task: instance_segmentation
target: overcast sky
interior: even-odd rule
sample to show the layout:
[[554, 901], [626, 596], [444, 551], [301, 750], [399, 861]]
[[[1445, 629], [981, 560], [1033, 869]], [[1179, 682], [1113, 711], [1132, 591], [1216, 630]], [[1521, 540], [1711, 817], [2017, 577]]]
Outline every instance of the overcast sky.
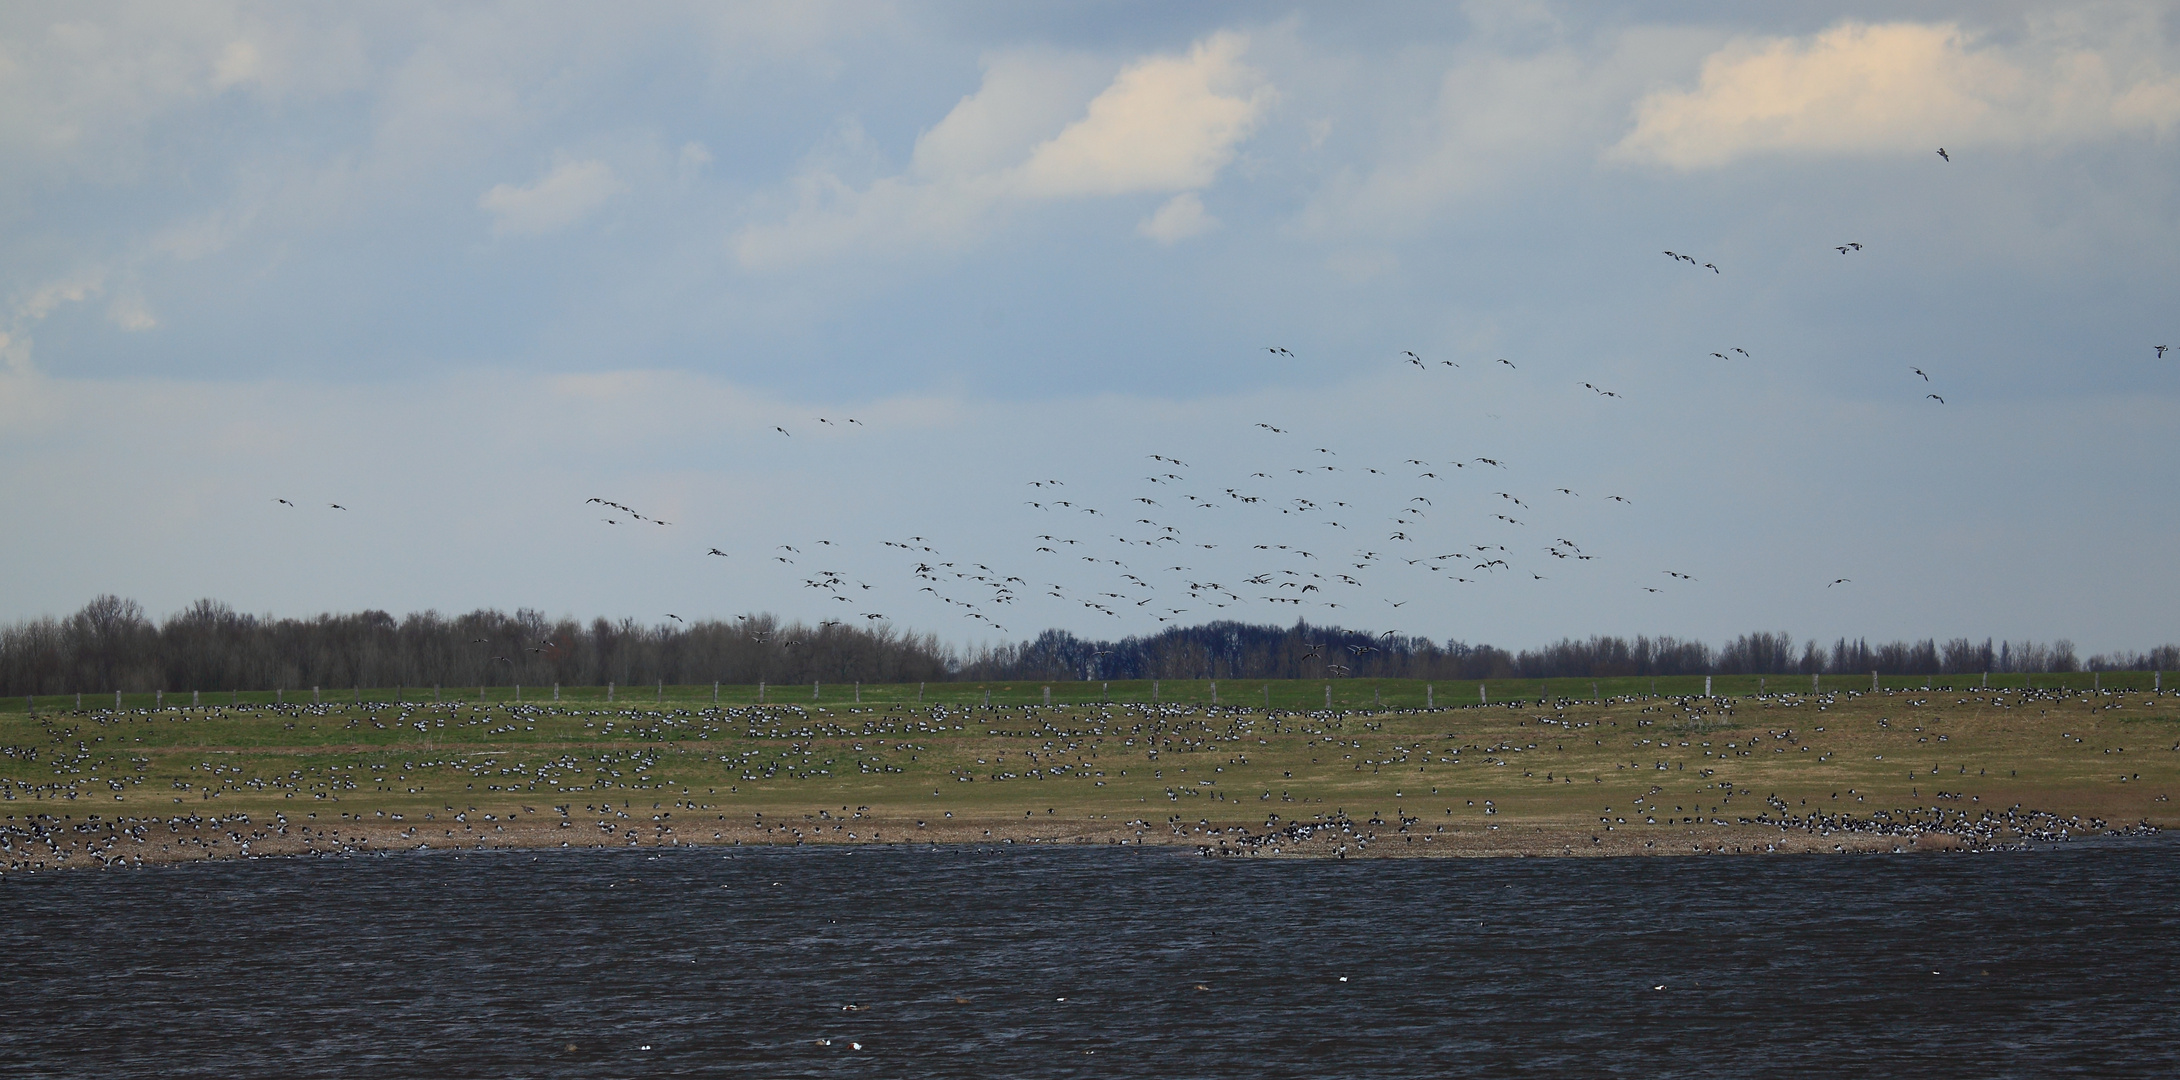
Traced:
[[1025, 638], [1049, 626], [1108, 637], [1215, 618], [1319, 622], [1516, 646], [1593, 633], [2070, 637], [2086, 652], [2180, 639], [2180, 401], [2180, 294], [2180, 6], [1957, 4], [894, 5], [9, 5], [0, 9], [0, 501], [9, 522], [0, 618], [66, 613], [108, 591], [166, 613], [206, 596], [258, 613], [539, 607], [552, 616], [875, 618], [965, 645]]

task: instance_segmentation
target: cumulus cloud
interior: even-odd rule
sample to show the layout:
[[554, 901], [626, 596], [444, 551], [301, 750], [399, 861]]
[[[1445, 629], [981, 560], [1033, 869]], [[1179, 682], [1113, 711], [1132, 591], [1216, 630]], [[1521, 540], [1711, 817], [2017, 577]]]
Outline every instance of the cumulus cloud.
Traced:
[[[827, 167], [811, 168], [793, 182], [794, 207], [771, 221], [751, 223], [736, 235], [733, 247], [744, 266], [762, 266], [825, 255], [850, 247], [960, 244], [996, 216], [1014, 207], [1052, 200], [1152, 193], [1189, 193], [1210, 185], [1261, 121], [1275, 94], [1263, 75], [1241, 62], [1247, 39], [1222, 32], [1199, 42], [1185, 54], [1149, 56], [1130, 63], [1084, 104], [1084, 60], [1033, 54], [1001, 57], [988, 62], [983, 84], [919, 137], [907, 170], [857, 186]], [[1170, 202], [1140, 226], [1144, 234], [1168, 243], [1215, 225], [1193, 196]]]
[[1152, 215], [1138, 224], [1138, 233], [1164, 244], [1170, 244], [1205, 232], [1217, 225], [1217, 219], [1207, 213], [1198, 194], [1192, 191], [1177, 195], [1165, 203]]
[[1195, 45], [1185, 57], [1150, 57], [1127, 68], [1088, 107], [1085, 115], [1048, 141], [1037, 146], [1016, 177], [1024, 193], [1034, 196], [1107, 195], [1204, 187], [1233, 158], [1237, 144], [1254, 129], [1271, 97], [1271, 89], [1239, 60], [1246, 41], [1237, 34], [1221, 33]]
[[503, 183], [494, 186], [480, 197], [479, 206], [494, 216], [494, 232], [499, 235], [535, 235], [558, 231], [583, 219], [624, 187], [606, 162], [594, 159], [564, 161], [534, 183], [520, 187]]
[[1687, 170], [1718, 166], [1749, 155], [1776, 152], [1929, 152], [1938, 145], [2008, 144], [2089, 138], [2127, 131], [2168, 132], [2180, 118], [2180, 77], [2125, 59], [2121, 42], [2028, 40], [2007, 46], [1985, 42], [1951, 24], [1847, 22], [1809, 36], [1739, 39], [1705, 59], [1696, 88], [1657, 91], [1636, 104], [1634, 128], [1611, 150], [1611, 156]]

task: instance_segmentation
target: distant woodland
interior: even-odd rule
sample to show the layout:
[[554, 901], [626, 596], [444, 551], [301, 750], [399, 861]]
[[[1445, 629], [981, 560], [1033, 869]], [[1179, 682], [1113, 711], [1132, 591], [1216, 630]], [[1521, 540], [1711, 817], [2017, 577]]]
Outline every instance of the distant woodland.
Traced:
[[1872, 644], [1865, 640], [1797, 641], [1785, 633], [1748, 633], [1718, 646], [1670, 636], [1592, 637], [1514, 651], [1491, 645], [1367, 633], [1300, 622], [1288, 627], [1218, 622], [1111, 641], [1089, 640], [1056, 629], [1024, 643], [960, 652], [930, 634], [906, 634], [886, 626], [786, 623], [765, 615], [647, 626], [633, 621], [552, 619], [535, 610], [413, 613], [399, 618], [382, 611], [283, 618], [245, 614], [210, 599], [156, 622], [135, 601], [102, 595], [71, 616], [28, 620], [0, 627], [0, 694], [36, 694], [340, 687], [758, 683], [1145, 679], [1386, 677], [1448, 680], [1708, 674], [1911, 674], [2180, 669], [2180, 645], [2080, 658], [2071, 643], [1933, 640]]

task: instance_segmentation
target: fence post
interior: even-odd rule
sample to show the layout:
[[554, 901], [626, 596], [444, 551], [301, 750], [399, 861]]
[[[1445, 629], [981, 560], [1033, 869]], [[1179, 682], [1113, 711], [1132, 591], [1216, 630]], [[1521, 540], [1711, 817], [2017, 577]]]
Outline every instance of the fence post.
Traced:
[[1332, 690], [1331, 686], [1328, 682], [1324, 687], [1324, 705], [1328, 711], [1332, 706]]
[[1105, 682], [1101, 684], [1102, 688], [1101, 693], [1103, 701], [1110, 701], [1110, 682]]
[[715, 706], [718, 704], [720, 693], [720, 685], [719, 681], [715, 680], [712, 702]]
[[989, 688], [984, 689], [984, 705], [987, 709], [990, 707], [991, 695]]
[[1488, 697], [1486, 683], [1479, 680], [1479, 700], [1480, 704], [1488, 704]]
[[607, 703], [613, 703], [615, 695], [615, 686], [614, 682], [609, 680], [608, 688]]
[[1160, 699], [1160, 681], [1154, 679], [1152, 682], [1152, 703], [1158, 703]]
[[163, 710], [163, 689], [155, 689], [155, 710]]
[[1048, 685], [1042, 687], [1043, 695], [1043, 704], [1047, 706], [1051, 705], [1051, 687]]
[[[192, 690], [192, 708], [196, 708], [201, 707], [201, 692], [197, 690]], [[79, 698], [79, 707], [80, 705], [80, 696]]]
[[1872, 674], [1872, 685], [1871, 689], [1873, 693], [1880, 689], [1879, 680], [1879, 673], [1873, 669]]
[[820, 700], [820, 688], [821, 684], [817, 681], [813, 681], [813, 702]]
[[854, 702], [860, 705], [860, 682], [858, 679], [854, 684]]
[[919, 704], [923, 703], [924, 699], [926, 683], [919, 681], [918, 702]]
[[1212, 706], [1216, 706], [1218, 702], [1217, 682], [1213, 679], [1209, 685], [1211, 701]]
[[122, 694], [120, 690], [115, 690], [115, 710], [119, 712], [122, 708]]
[[1434, 708], [1434, 687], [1427, 683], [1426, 686], [1426, 702], [1427, 708]]
[[[557, 682], [553, 684], [552, 699], [556, 703], [560, 701], [560, 686]], [[436, 687], [435, 689], [435, 701], [436, 699]]]
[[758, 684], [757, 693], [757, 703], [762, 704], [764, 701], [766, 683], [761, 679]]
[[1707, 698], [1712, 696], [1712, 678], [1708, 673], [1705, 677], [1704, 692], [1704, 696]]
[[514, 700], [518, 703], [522, 702], [521, 684], [517, 683], [513, 685], [514, 693]]

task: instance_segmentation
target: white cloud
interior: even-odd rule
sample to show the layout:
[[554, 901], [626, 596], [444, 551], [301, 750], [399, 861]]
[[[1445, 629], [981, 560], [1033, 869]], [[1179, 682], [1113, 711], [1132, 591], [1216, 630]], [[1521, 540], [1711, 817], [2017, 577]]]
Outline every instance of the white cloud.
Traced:
[[1930, 152], [1939, 145], [2009, 144], [2090, 138], [2126, 131], [2168, 132], [2180, 118], [2180, 78], [2128, 58], [2130, 47], [2115, 30], [2094, 42], [2040, 28], [2019, 44], [1990, 44], [1952, 24], [1847, 22], [1808, 37], [1739, 39], [1705, 59], [1696, 88], [1657, 91], [1635, 107], [1635, 127], [1610, 152], [1615, 157], [1659, 163], [1682, 170], [1714, 167], [1748, 155], [1771, 152], [1840, 153]]
[[1160, 207], [1154, 214], [1140, 222], [1137, 228], [1139, 234], [1169, 245], [1183, 239], [1198, 235], [1216, 226], [1219, 221], [1207, 213], [1198, 194], [1190, 191], [1175, 196]]
[[625, 188], [604, 161], [589, 159], [564, 161], [534, 183], [524, 187], [499, 183], [479, 197], [479, 206], [494, 216], [494, 233], [501, 235], [534, 235], [557, 231], [577, 222]]
[[144, 332], [158, 327], [158, 320], [142, 296], [130, 294], [115, 298], [107, 307], [106, 318], [117, 326], [128, 332]]
[[[1462, 200], [1493, 192], [1545, 173], [1590, 169], [1597, 145], [1616, 136], [1628, 102], [1641, 89], [1702, 55], [1717, 39], [1691, 30], [1634, 28], [1600, 41], [1559, 41], [1513, 53], [1493, 51], [1494, 41], [1470, 45], [1427, 62], [1426, 73], [1386, 72], [1382, 84], [1364, 98], [1370, 109], [1340, 125], [1357, 133], [1379, 131], [1368, 160], [1335, 169], [1300, 217], [1304, 231], [1341, 238], [1403, 236]], [[1333, 126], [1328, 119], [1308, 134], [1317, 142]], [[1432, 97], [1415, 101], [1413, 85], [1429, 85]]]
[[[1198, 43], [1182, 56], [1147, 56], [1125, 67], [1084, 105], [1088, 61], [1040, 54], [1012, 55], [988, 60], [983, 84], [919, 137], [907, 171], [859, 185], [820, 165], [795, 179], [793, 208], [769, 221], [752, 222], [734, 236], [733, 248], [744, 266], [757, 267], [821, 257], [855, 246], [958, 245], [1013, 207], [1058, 199], [1192, 191], [1209, 186], [1260, 122], [1275, 93], [1261, 74], [1240, 62], [1248, 42], [1238, 34], [1220, 33]], [[1176, 200], [1141, 226], [1144, 233], [1169, 242], [1216, 224], [1202, 214], [1201, 203]]]
[[1260, 74], [1239, 62], [1247, 41], [1238, 34], [1221, 33], [1195, 45], [1185, 57], [1150, 57], [1126, 68], [1088, 107], [1086, 114], [1049, 141], [1037, 146], [1017, 176], [1024, 193], [1035, 196], [1112, 195], [1146, 191], [1171, 191], [1205, 187], [1233, 157], [1238, 143], [1253, 131], [1273, 95]]

